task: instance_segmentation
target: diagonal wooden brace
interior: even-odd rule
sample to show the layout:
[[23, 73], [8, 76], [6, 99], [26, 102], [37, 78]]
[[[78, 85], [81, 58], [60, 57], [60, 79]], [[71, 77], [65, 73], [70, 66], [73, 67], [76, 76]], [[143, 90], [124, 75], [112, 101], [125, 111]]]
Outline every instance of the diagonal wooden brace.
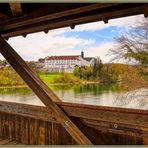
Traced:
[[90, 141], [82, 132], [70, 119], [64, 112], [55, 102], [60, 100], [46, 85], [42, 80], [38, 78], [38, 77], [28, 66], [25, 62], [15, 51], [0, 35], [0, 52], [14, 69], [22, 78], [34, 92], [40, 99], [50, 111], [52, 111], [56, 118], [72, 137], [79, 145], [92, 145], [92, 143]]

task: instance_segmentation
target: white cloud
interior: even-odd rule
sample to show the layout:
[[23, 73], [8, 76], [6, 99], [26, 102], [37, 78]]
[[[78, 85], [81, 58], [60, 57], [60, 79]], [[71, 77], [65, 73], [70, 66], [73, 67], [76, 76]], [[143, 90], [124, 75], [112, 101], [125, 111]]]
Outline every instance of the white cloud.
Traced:
[[110, 21], [106, 24], [102, 21], [98, 22], [85, 24], [76, 26], [74, 30], [72, 30], [78, 32], [83, 31], [94, 31], [103, 29], [111, 26], [124, 27], [128, 27], [132, 25], [135, 25], [135, 22], [140, 20], [144, 18], [144, 16], [142, 15], [138, 15], [134, 16], [126, 17], [116, 19], [108, 20]]
[[66, 37], [62, 34], [60, 33], [52, 32], [48, 34], [45, 34], [42, 32], [34, 34], [32, 34], [29, 35], [25, 38], [21, 37], [21, 36], [13, 38], [10, 38], [8, 41], [11, 46], [26, 60], [36, 60], [41, 57], [45, 57], [51, 55], [63, 55], [74, 49], [88, 46], [93, 45], [95, 41], [91, 39], [85, 39], [77, 37]]
[[[79, 36], [74, 36], [66, 37], [65, 34], [67, 32], [75, 32], [90, 31], [93, 33], [97, 33], [94, 31], [103, 29], [112, 26], [116, 26], [121, 28], [126, 27], [126, 28], [131, 25], [134, 25], [137, 20], [139, 20], [143, 19], [143, 15], [138, 15], [136, 16], [126, 17], [118, 19], [110, 20], [108, 24], [104, 24], [104, 22], [99, 22], [80, 25], [76, 26], [74, 30], [72, 30], [68, 27], [65, 28], [52, 30], [48, 32], [48, 35], [43, 32], [36, 33], [27, 35], [26, 39], [21, 36], [10, 38], [8, 41], [13, 48], [26, 60], [38, 60], [38, 58], [44, 57], [52, 55], [63, 55], [76, 54], [80, 54], [81, 50], [84, 50], [86, 55], [89, 56], [100, 56], [103, 61], [104, 62], [108, 62], [110, 58], [106, 56], [108, 49], [112, 48], [113, 44], [113, 43], [109, 42], [109, 37], [104, 40], [104, 43], [100, 44], [101, 45], [96, 45], [95, 40], [90, 37], [89, 39], [85, 39]], [[104, 38], [102, 34], [97, 36], [101, 36]], [[111, 30], [112, 33], [115, 30]]]
[[107, 56], [109, 49], [113, 48], [114, 44], [113, 42], [105, 42], [107, 43], [98, 44], [97, 46], [89, 48], [90, 49], [85, 50], [85, 52], [86, 54], [84, 55], [88, 56], [97, 57], [97, 56], [101, 58], [102, 62], [105, 63], [109, 62], [110, 58], [111, 57]]

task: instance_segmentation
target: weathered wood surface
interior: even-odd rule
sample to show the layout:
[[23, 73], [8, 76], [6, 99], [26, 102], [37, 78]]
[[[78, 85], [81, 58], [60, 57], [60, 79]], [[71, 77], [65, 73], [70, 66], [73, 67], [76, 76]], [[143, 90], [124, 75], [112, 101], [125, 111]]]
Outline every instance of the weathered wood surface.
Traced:
[[[96, 106], [88, 105], [84, 105], [69, 103], [59, 103], [59, 106], [62, 107], [71, 118], [73, 122], [77, 125], [94, 144], [148, 144], [146, 140], [148, 136], [148, 111], [131, 109], [127, 109], [107, 107]], [[20, 142], [24, 141], [24, 139], [28, 138], [27, 144], [76, 144], [69, 134], [66, 131], [52, 115], [53, 114], [49, 114], [46, 107], [27, 105], [15, 103], [5, 102], [0, 101], [0, 115], [1, 121], [6, 122], [0, 125], [6, 125], [10, 128], [8, 129], [4, 126], [0, 126], [4, 128], [0, 130], [1, 136], [3, 135], [11, 136], [7, 138], [13, 138], [12, 134], [15, 130], [17, 136], [15, 138]], [[36, 133], [40, 134], [38, 138], [35, 138]], [[25, 133], [30, 134], [25, 138]], [[137, 124], [137, 118], [141, 122]], [[19, 122], [19, 126], [16, 126], [14, 131], [14, 125], [18, 125]], [[46, 130], [49, 130], [49, 133], [47, 135]], [[21, 127], [26, 129], [21, 131]], [[17, 135], [21, 132], [21, 136]], [[29, 124], [24, 124], [29, 121]], [[56, 135], [52, 135], [52, 131], [54, 134]], [[106, 139], [107, 136], [110, 139]], [[44, 139], [48, 139], [48, 143], [46, 140]], [[8, 133], [12, 133], [9, 135]], [[61, 137], [58, 135], [62, 135]], [[55, 136], [53, 140], [53, 136]]]
[[[27, 9], [29, 4], [23, 4], [24, 3], [20, 4], [22, 5], [24, 12], [21, 17], [10, 17], [0, 22], [0, 34], [4, 37], [6, 38], [19, 35], [22, 35], [35, 32], [65, 27], [92, 22], [101, 21], [103, 20], [106, 23], [111, 19], [129, 16], [133, 15], [142, 14], [147, 15], [148, 4], [144, 3], [138, 4], [134, 3], [130, 4], [123, 3], [125, 4], [119, 3], [110, 4], [100, 3], [78, 3], [72, 4], [68, 3], [62, 4], [57, 4], [53, 3], [44, 5], [42, 4], [39, 8], [34, 4], [31, 5], [32, 10], [28, 11]], [[2, 9], [0, 4], [0, 10]], [[10, 11], [9, 9], [8, 12]]]
[[[72, 120], [91, 141], [95, 144], [147, 144], [148, 130], [148, 111], [146, 110], [125, 109], [121, 108], [103, 107], [99, 106], [85, 105], [69, 103], [65, 103], [61, 102], [63, 103], [58, 103], [60, 107], [62, 107], [71, 118]], [[8, 138], [16, 137], [14, 139], [24, 144], [77, 144], [66, 131], [59, 123], [54, 117], [53, 114], [48, 112], [46, 107], [37, 106], [20, 104], [16, 103], [4, 102], [0, 101], [0, 120], [3, 122], [0, 122], [0, 130], [1, 136], [8, 136]], [[140, 123], [135, 122], [139, 118]]]
[[24, 117], [28, 117], [41, 120], [52, 122], [54, 122], [58, 123], [58, 121], [54, 116], [53, 112], [51, 111], [49, 112], [46, 107], [39, 106], [35, 106], [26, 104], [13, 103], [0, 101], [0, 111], [6, 113], [8, 113], [14, 115], [19, 115]]
[[22, 78], [39, 98], [45, 105], [47, 108], [49, 112], [53, 111], [54, 116], [60, 123], [68, 132], [78, 144], [87, 145], [92, 144], [91, 142], [80, 130], [70, 119], [60, 107], [56, 105], [54, 101], [60, 100], [53, 92], [53, 91], [49, 89], [49, 88], [29, 67], [25, 62], [15, 51], [0, 35], [0, 52], [14, 69]]
[[57, 102], [57, 104], [61, 106], [65, 111], [68, 115], [76, 117], [91, 119], [96, 120], [101, 120], [109, 122], [116, 122], [120, 123], [127, 124], [127, 123], [132, 125], [144, 127], [148, 128], [148, 110], [129, 109], [124, 108], [110, 107], [104, 106], [86, 105], [82, 104], [70, 103]]
[[[99, 13], [94, 13], [85, 15], [83, 14], [79, 14], [76, 18], [75, 16], [73, 17], [63, 19], [63, 18], [56, 20], [51, 20], [38, 23], [31, 24], [27, 26], [18, 27], [11, 29], [10, 29], [6, 31], [1, 31], [1, 34], [4, 36], [2, 37], [7, 37], [14, 36], [26, 33], [27, 34], [31, 32], [38, 32], [44, 30], [50, 30], [58, 28], [66, 27], [67, 26], [71, 26], [71, 24], [77, 25], [79, 24], [83, 24], [80, 22], [86, 23], [99, 21], [99, 20], [101, 21], [109, 17], [110, 18], [118, 18], [124, 16], [126, 13], [126, 16], [136, 15], [139, 14], [144, 14], [143, 9], [148, 9], [148, 5], [145, 5], [140, 7], [138, 6], [132, 8], [126, 9], [125, 9], [121, 11], [115, 9], [110, 12], [104, 11], [100, 13], [100, 11], [97, 12]], [[32, 29], [33, 28], [35, 29]]]
[[20, 3], [9, 3], [9, 5], [11, 9], [13, 16], [20, 16], [22, 14], [22, 10], [21, 5]]
[[2, 137], [0, 137], [0, 145], [21, 145], [21, 144], [11, 139], [7, 139]]
[[[72, 15], [81, 13], [90, 11], [98, 9], [105, 8], [117, 5], [120, 5], [118, 4], [104, 4], [106, 5], [102, 4], [98, 3], [99, 4], [92, 4], [85, 6], [80, 7], [71, 9], [69, 10], [60, 11], [55, 13], [50, 14], [46, 14], [42, 16], [40, 16], [41, 12], [40, 11], [42, 11], [43, 14], [44, 11], [48, 11], [46, 9], [50, 10], [49, 9], [49, 7], [45, 9], [46, 8], [42, 8], [42, 10], [38, 11], [38, 10], [35, 11], [31, 13], [26, 16], [17, 18], [18, 19], [12, 19], [12, 20], [3, 22], [0, 22], [0, 30], [2, 29], [5, 30], [10, 29], [14, 29], [14, 28], [23, 26], [35, 23], [39, 23], [43, 21], [47, 21], [63, 17]], [[3, 26], [4, 23], [5, 25], [6, 26], [2, 27], [1, 26]], [[10, 22], [10, 21], [11, 21], [11, 25]]]
[[[145, 11], [148, 6], [147, 4], [129, 5], [128, 4], [128, 8], [122, 5], [114, 11], [114, 4], [108, 12], [107, 9], [102, 10], [103, 6], [102, 7], [100, 3], [100, 9], [98, 5], [98, 11], [96, 5], [95, 7], [89, 6], [88, 9], [84, 9], [80, 12], [81, 8], [76, 13], [77, 7], [73, 12], [73, 10], [59, 14], [56, 12], [54, 12], [55, 15], [51, 14], [56, 18], [51, 18], [54, 20], [51, 20], [43, 14], [42, 22], [40, 17], [35, 19], [32, 25], [30, 23], [26, 25], [23, 23], [19, 26], [15, 26], [14, 28], [10, 28], [9, 24], [5, 29], [6, 23], [5, 21], [3, 25], [1, 24], [0, 34], [6, 37], [14, 36], [19, 35], [24, 35], [24, 36], [28, 33], [58, 28], [68, 26], [86, 23], [101, 20], [108, 22], [108, 19], [117, 18], [119, 17], [145, 13]], [[64, 112], [60, 105], [58, 105], [53, 101], [59, 100], [57, 96], [36, 76], [21, 58], [5, 41], [1, 36], [0, 38], [0, 51], [5, 58], [24, 80], [41, 100], [46, 105], [48, 113], [52, 113], [57, 120], [69, 133], [78, 144], [91, 144], [91, 141], [88, 139], [92, 139], [91, 137], [87, 138], [85, 134], [89, 136], [87, 127], [82, 128], [84, 123], [92, 123], [88, 119], [84, 120], [85, 119], [79, 120], [82, 124], [78, 123], [76, 118], [72, 117], [72, 119], [77, 125], [74, 124], [65, 112], [69, 111], [69, 107], [66, 106]], [[16, 114], [15, 116], [16, 120], [12, 119], [16, 122], [15, 125], [18, 125], [14, 128], [15, 130], [15, 138], [19, 141], [26, 139], [23, 138], [26, 132], [29, 133], [30, 137], [26, 136], [30, 144], [35, 143], [41, 141], [41, 145], [46, 143], [46, 122], [37, 123], [29, 120], [26, 126], [24, 119], [18, 118]], [[142, 131], [146, 131], [147, 129], [146, 125], [147, 119], [143, 121], [143, 117], [139, 119], [129, 115], [128, 118], [133, 120], [130, 120], [129, 125], [137, 126], [142, 120]], [[1, 122], [2, 128], [1, 130], [4, 136], [9, 134], [8, 125], [10, 117], [2, 117]], [[107, 113], [102, 111], [99, 115], [98, 119], [103, 118], [103, 121], [105, 122], [109, 121], [106, 119], [113, 113]], [[116, 116], [114, 119], [112, 122], [116, 122], [119, 120], [119, 124], [125, 124], [125, 119], [121, 118], [123, 114], [121, 112], [119, 117], [122, 119], [116, 119]], [[43, 136], [41, 136], [38, 141], [33, 141], [33, 135], [38, 133]], [[10, 19], [7, 23], [12, 25], [13, 20]], [[25, 127], [27, 126], [26, 130], [19, 131], [21, 128]], [[87, 114], [81, 110], [77, 109], [78, 112], [82, 111], [82, 115]], [[11, 8], [11, 9], [15, 17], [16, 11]], [[51, 122], [53, 127], [58, 125], [56, 123]], [[56, 130], [54, 133], [55, 136], [57, 134], [59, 130]], [[75, 117], [75, 113], [70, 113]], [[94, 134], [94, 129], [90, 132]], [[53, 119], [53, 116], [48, 119]], [[41, 125], [38, 129], [38, 124]], [[80, 129], [76, 126], [80, 126], [81, 130]], [[53, 131], [57, 128], [52, 128]], [[108, 117], [104, 119], [103, 116]], [[82, 131], [84, 130], [85, 135]], [[21, 10], [19, 6], [19, 11]], [[11, 126], [11, 131], [13, 130]], [[20, 20], [17, 21], [20, 23]], [[117, 116], [115, 114], [112, 115]], [[140, 133], [141, 135], [144, 133]], [[81, 115], [78, 116], [81, 117]], [[57, 143], [59, 142], [54, 142]], [[58, 128], [59, 129], [59, 125]]]
[[4, 19], [9, 18], [9, 16], [1, 12], [0, 13], [0, 18], [6, 18]]
[[[61, 108], [71, 117], [77, 117], [85, 119], [89, 119], [94, 120], [103, 121], [115, 123], [127, 124], [133, 126], [144, 128], [148, 128], [148, 110], [142, 110], [123, 108], [110, 107], [100, 106], [88, 105], [72, 103], [66, 103], [62, 102], [58, 103], [59, 102], [55, 103]], [[18, 115], [29, 117], [33, 118], [57, 123], [58, 121], [54, 116], [53, 112], [51, 110], [50, 113], [46, 107], [39, 106], [35, 106], [26, 104], [13, 103], [0, 101], [0, 111], [3, 112]]]
[[40, 145], [52, 145], [73, 144], [77, 144], [66, 131], [59, 123], [49, 122], [42, 120], [16, 115], [9, 114], [3, 113], [0, 112], [0, 136], [1, 136], [8, 139], [12, 138], [13, 139], [19, 143], [23, 144]]

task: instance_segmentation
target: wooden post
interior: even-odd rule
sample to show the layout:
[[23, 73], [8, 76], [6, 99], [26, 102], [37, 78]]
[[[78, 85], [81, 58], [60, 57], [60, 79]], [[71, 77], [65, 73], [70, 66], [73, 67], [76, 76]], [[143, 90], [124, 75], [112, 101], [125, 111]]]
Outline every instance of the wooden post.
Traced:
[[55, 116], [55, 117], [62, 125], [72, 137], [79, 145], [92, 145], [92, 143], [90, 141], [80, 130], [70, 119], [64, 112], [54, 101], [59, 101], [59, 99], [46, 85], [42, 80], [38, 78], [38, 77], [28, 66], [25, 62], [15, 51], [0, 35], [0, 51], [1, 53], [9, 63], [16, 71], [28, 85], [40, 99], [45, 105], [48, 109], [50, 111], [52, 111]]
[[9, 3], [9, 5], [11, 9], [13, 16], [18, 16], [22, 14], [22, 10], [21, 5], [20, 3]]

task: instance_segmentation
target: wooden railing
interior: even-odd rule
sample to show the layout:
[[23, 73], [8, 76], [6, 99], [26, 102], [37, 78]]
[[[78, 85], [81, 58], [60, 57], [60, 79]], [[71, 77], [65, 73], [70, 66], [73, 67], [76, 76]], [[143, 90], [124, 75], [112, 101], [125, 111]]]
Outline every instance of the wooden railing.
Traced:
[[[63, 108], [65, 112], [87, 137], [95, 144], [148, 144], [147, 138], [148, 136], [148, 111], [146, 110], [124, 109], [120, 108], [106, 107], [87, 105], [60, 102], [56, 104], [61, 108]], [[7, 138], [13, 139], [23, 144], [38, 144], [49, 145], [76, 144], [76, 143], [67, 132], [56, 119], [53, 114], [53, 113], [48, 111], [45, 107], [29, 105], [20, 104], [16, 103], [4, 102], [0, 101], [0, 136]]]

